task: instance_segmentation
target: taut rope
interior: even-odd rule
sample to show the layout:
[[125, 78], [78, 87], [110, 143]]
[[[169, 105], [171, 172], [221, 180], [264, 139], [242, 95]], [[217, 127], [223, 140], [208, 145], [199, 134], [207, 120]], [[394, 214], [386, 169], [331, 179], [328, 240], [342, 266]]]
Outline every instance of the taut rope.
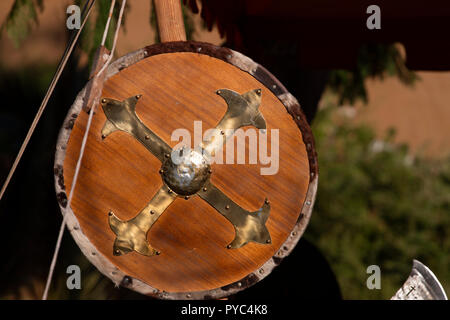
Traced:
[[[86, 146], [90, 128], [96, 105], [94, 104], [90, 111], [86, 128], [83, 138], [77, 163], [74, 175], [72, 182], [67, 204], [67, 207], [70, 207], [79, 174], [84, 153]], [[53, 275], [65, 228], [66, 222], [66, 215], [64, 214], [60, 229], [55, 249], [50, 267], [45, 289], [41, 300], [47, 300], [49, 287], [50, 287]], [[126, 3], [126, 0], [122, 0], [122, 5], [120, 11], [111, 52], [107, 60], [102, 68], [94, 77], [99, 77], [104, 72], [110, 63], [113, 57], [116, 46], [120, 28]], [[112, 0], [111, 6], [102, 41], [102, 46], [104, 45], [107, 35], [116, 0]]]

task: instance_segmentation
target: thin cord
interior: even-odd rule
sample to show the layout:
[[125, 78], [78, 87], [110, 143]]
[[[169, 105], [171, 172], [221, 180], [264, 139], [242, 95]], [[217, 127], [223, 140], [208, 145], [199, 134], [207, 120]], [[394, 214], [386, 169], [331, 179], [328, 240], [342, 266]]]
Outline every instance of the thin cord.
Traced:
[[[67, 204], [67, 207], [71, 208], [70, 207], [74, 192], [78, 178], [84, 153], [86, 146], [89, 133], [96, 105], [94, 104], [91, 109], [88, 120], [85, 132], [83, 138], [79, 156], [75, 170], [74, 176], [72, 182]], [[60, 228], [58, 237], [47, 280], [42, 300], [47, 300], [49, 288], [50, 287], [60, 248], [65, 228], [66, 220], [66, 214], [64, 214], [62, 222]], [[120, 27], [126, 2], [126, 0], [123, 0], [121, 10], [119, 16], [114, 39], [113, 47], [110, 55], [107, 61], [101, 70], [97, 73], [96, 77], [99, 77], [104, 71], [111, 61], [113, 56], [117, 41]]]
[[111, 52], [107, 61], [100, 71], [98, 72], [97, 76], [101, 75], [105, 70], [111, 61], [113, 57], [116, 46], [120, 28], [121, 27], [121, 23], [123, 16], [124, 11], [127, 0], [123, 0], [122, 3], [121, 9], [119, 14], [117, 27], [116, 28], [113, 45]]
[[109, 28], [110, 23], [112, 18], [113, 13], [116, 0], [112, 0], [112, 1], [108, 17], [104, 32], [101, 44], [103, 47], [105, 44]]
[[[85, 18], [81, 27], [70, 40], [69, 45], [66, 49], [62, 59], [58, 66], [57, 70], [54, 76], [47, 92], [30, 127], [28, 132], [5, 181], [0, 192], [0, 202], [6, 190], [28, 145], [29, 142], [42, 115], [54, 90], [59, 79], [64, 69], [71, 54], [88, 17], [94, 4], [96, 0], [92, 0], [88, 0], [85, 5], [83, 9], [83, 13], [87, 10]], [[88, 7], [89, 1], [91, 1], [90, 5]]]

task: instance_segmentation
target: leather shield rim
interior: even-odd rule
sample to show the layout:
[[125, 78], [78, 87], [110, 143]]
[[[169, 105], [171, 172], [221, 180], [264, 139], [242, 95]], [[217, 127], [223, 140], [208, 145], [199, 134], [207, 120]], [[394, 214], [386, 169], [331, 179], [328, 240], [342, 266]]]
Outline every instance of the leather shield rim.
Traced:
[[271, 272], [285, 257], [289, 255], [303, 234], [310, 219], [317, 192], [318, 180], [318, 167], [314, 139], [309, 125], [299, 103], [275, 77], [262, 66], [240, 53], [227, 48], [217, 46], [207, 43], [188, 41], [186, 42], [170, 42], [152, 45], [128, 54], [118, 59], [108, 67], [105, 81], [122, 70], [146, 58], [160, 54], [183, 52], [189, 52], [208, 55], [226, 62], [248, 73], [268, 88], [280, 100], [299, 128], [307, 151], [310, 171], [310, 180], [305, 200], [295, 226], [286, 240], [272, 258], [268, 259], [261, 267], [240, 280], [225, 286], [210, 290], [191, 292], [178, 292], [172, 293], [161, 291], [137, 279], [126, 275], [101, 254], [84, 234], [74, 213], [71, 208], [67, 206], [67, 195], [65, 189], [63, 168], [66, 152], [67, 144], [77, 116], [82, 110], [87, 88], [90, 82], [79, 93], [68, 113], [59, 134], [56, 149], [54, 171], [56, 195], [62, 214], [66, 216], [66, 224], [72, 236], [83, 253], [94, 266], [103, 274], [112, 280], [116, 286], [123, 286], [143, 294], [148, 295], [161, 299], [182, 299], [186, 300], [213, 299], [222, 298], [234, 294], [251, 286], [268, 276]]

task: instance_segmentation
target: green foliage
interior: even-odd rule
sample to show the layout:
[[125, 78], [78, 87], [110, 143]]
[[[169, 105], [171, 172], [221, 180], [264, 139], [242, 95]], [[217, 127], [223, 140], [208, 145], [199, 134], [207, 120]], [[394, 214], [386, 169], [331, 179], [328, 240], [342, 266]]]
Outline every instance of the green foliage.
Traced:
[[[447, 292], [450, 292], [450, 181], [450, 159], [438, 161], [418, 158], [414, 160], [409, 156], [407, 147], [393, 144], [393, 133], [388, 134], [385, 139], [377, 142], [374, 132], [366, 126], [355, 126], [347, 123], [337, 124], [331, 120], [332, 108], [320, 111], [314, 123], [314, 130], [319, 158], [319, 186], [317, 200], [311, 222], [305, 236], [319, 247], [328, 260], [337, 277], [344, 299], [389, 299], [400, 287], [408, 276], [412, 266], [412, 260], [417, 259], [428, 265], [442, 282]], [[367, 267], [374, 264], [381, 267], [381, 290], [370, 290], [366, 288]]]
[[14, 43], [17, 48], [19, 47], [21, 43], [29, 34], [33, 23], [38, 23], [37, 14], [37, 8], [43, 11], [43, 0], [15, 0], [11, 9], [3, 25], [2, 24], [1, 30], [6, 29], [8, 36]]
[[[95, 53], [101, 43], [109, 14], [111, 4], [110, 1], [96, 1], [95, 8], [95, 19], [89, 18], [81, 35], [80, 42], [81, 49], [88, 54], [89, 60], [89, 66], [91, 66]], [[111, 49], [113, 44], [114, 35], [116, 30], [117, 23], [121, 5], [120, 2], [116, 2], [115, 7], [109, 28], [105, 44], [106, 47]], [[124, 27], [127, 15], [127, 11], [129, 10], [129, 4], [127, 3], [122, 20], [122, 28]], [[77, 0], [75, 3], [81, 7], [85, 1]]]
[[[2, 26], [2, 30], [5, 29], [10, 39], [12, 39], [18, 48], [22, 41], [26, 39], [30, 32], [33, 24], [38, 24], [37, 9], [43, 11], [43, 0], [15, 0], [11, 10]], [[80, 45], [82, 50], [88, 54], [90, 65], [96, 51], [102, 39], [109, 13], [111, 3], [108, 1], [96, 1], [93, 14], [87, 22], [80, 38]], [[108, 36], [106, 40], [106, 46], [111, 49], [120, 9], [120, 2], [116, 2], [115, 8], [109, 29]], [[122, 27], [124, 26], [127, 15], [126, 12], [130, 9], [127, 3], [122, 21]], [[83, 8], [86, 2], [82, 0], [76, 0], [75, 4]]]
[[[33, 23], [38, 23], [37, 12], [37, 8], [43, 11], [43, 0], [15, 0], [12, 8], [5, 22], [2, 27], [6, 29], [8, 35], [14, 42], [17, 48], [30, 33]], [[82, 50], [88, 54], [89, 58], [89, 65], [91, 65], [96, 51], [101, 42], [108, 17], [111, 3], [108, 1], [96, 1], [94, 11], [89, 20], [86, 24], [80, 38], [80, 45]], [[106, 47], [111, 48], [120, 10], [120, 2], [116, 2], [114, 13], [110, 26], [106, 43]], [[193, 21], [188, 9], [182, 2], [182, 12], [186, 31], [187, 39], [190, 41], [195, 30]], [[154, 6], [151, 6], [151, 12], [150, 25], [157, 31], [155, 37], [155, 42], [160, 42], [159, 37]], [[129, 8], [129, 4], [127, 3], [122, 21], [122, 27], [124, 27]], [[82, 8], [86, 2], [81, 0], [76, 0], [74, 3]]]
[[329, 87], [337, 93], [339, 97], [339, 104], [349, 103], [353, 104], [356, 100], [360, 99], [367, 104], [367, 93], [364, 81], [370, 77], [383, 79], [386, 75], [393, 76], [397, 76], [404, 84], [412, 85], [417, 78], [415, 74], [407, 69], [399, 51], [395, 45], [375, 44], [361, 45], [357, 59], [357, 65], [355, 69], [350, 71], [346, 70], [334, 70], [330, 72]]

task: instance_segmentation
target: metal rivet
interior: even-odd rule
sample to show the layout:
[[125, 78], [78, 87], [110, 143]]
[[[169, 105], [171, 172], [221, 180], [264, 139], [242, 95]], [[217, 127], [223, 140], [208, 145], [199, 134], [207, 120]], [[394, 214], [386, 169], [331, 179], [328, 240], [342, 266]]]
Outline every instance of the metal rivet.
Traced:
[[142, 96], [143, 95], [136, 95], [136, 99], [140, 99]]
[[78, 226], [74, 226], [73, 229], [75, 230], [79, 230], [79, 227]]
[[296, 234], [298, 233], [294, 231], [292, 234], [294, 236], [298, 235]]
[[264, 272], [264, 269], [260, 269], [259, 272], [261, 274], [265, 273]]
[[265, 204], [270, 204], [269, 200], [267, 198], [265, 201]]
[[308, 205], [311, 205], [311, 201], [307, 200], [309, 201], [306, 201], [307, 206]]
[[148, 55], [148, 51], [144, 51], [144, 55], [147, 56]]
[[169, 158], [171, 156], [169, 154], [165, 154], [165, 158]]
[[266, 243], [270, 244], [271, 243], [271, 239], [267, 239], [266, 242]]
[[204, 186], [203, 191], [206, 192], [207, 190], [206, 186], [205, 188]]
[[162, 170], [159, 170], [159, 173], [162, 174], [164, 173], [164, 170], [160, 169]]
[[227, 54], [227, 59], [231, 59], [232, 57], [232, 55], [230, 53], [228, 56]]
[[111, 216], [113, 215], [113, 212], [111, 211], [109, 211], [108, 215]]
[[221, 90], [217, 90], [216, 92], [217, 94], [221, 94]]
[[102, 103], [104, 104], [108, 101], [106, 99], [102, 99]]
[[231, 245], [229, 245], [231, 244], [227, 245], [227, 249], [231, 249]]
[[231, 206], [227, 205], [225, 207], [226, 210], [230, 209], [230, 207]]
[[302, 118], [299, 116], [296, 117], [298, 121], [299, 120]]
[[124, 285], [128, 285], [132, 284], [132, 280], [129, 276], [125, 276], [122, 281]]
[[120, 250], [116, 249], [115, 252], [116, 254], [120, 254]]
[[94, 256], [97, 254], [94, 252], [90, 253]]
[[190, 197], [189, 196], [185, 196], [185, 200], [188, 200]]
[[262, 89], [259, 89], [255, 92], [259, 95], [260, 95], [262, 91], [260, 90]]
[[173, 191], [169, 189], [168, 192], [170, 195]]
[[225, 133], [222, 129], [220, 133], [222, 134], [220, 135], [222, 135], [226, 134]]
[[314, 177], [315, 173], [313, 172], [311, 172], [311, 177]]
[[256, 73], [257, 69], [255, 68], [251, 71], [254, 73]]
[[242, 287], [242, 283], [240, 282], [238, 282], [237, 285], [238, 287]]
[[199, 52], [203, 49], [200, 47], [199, 47], [197, 48], [197, 52]]
[[273, 85], [272, 88], [275, 89], [277, 88], [277, 85]]
[[162, 253], [160, 251], [156, 251], [156, 255], [160, 255]]
[[156, 212], [154, 210], [150, 210], [150, 214], [152, 214], [152, 215]]
[[211, 175], [212, 171], [210, 168], [208, 171]]
[[145, 137], [146, 140], [149, 140], [150, 138], [149, 134], [148, 136], [147, 134]]
[[187, 298], [191, 298], [192, 297], [191, 294], [187, 294], [186, 297]]

